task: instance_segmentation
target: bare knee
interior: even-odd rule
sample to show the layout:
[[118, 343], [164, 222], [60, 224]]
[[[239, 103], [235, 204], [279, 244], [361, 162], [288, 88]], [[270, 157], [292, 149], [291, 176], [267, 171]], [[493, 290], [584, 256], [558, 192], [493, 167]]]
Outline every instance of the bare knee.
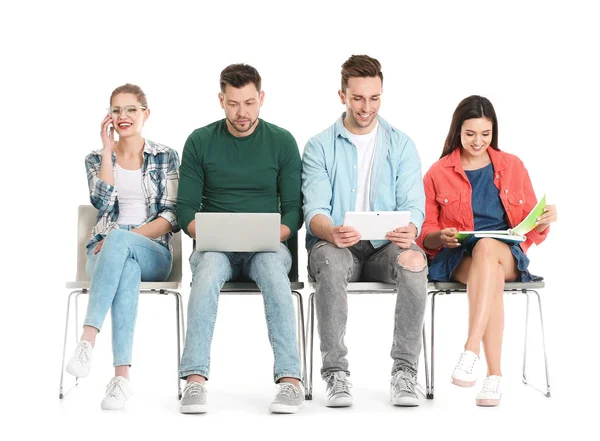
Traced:
[[497, 240], [490, 238], [482, 238], [478, 240], [473, 249], [473, 255], [480, 254], [489, 254], [494, 252], [496, 248]]
[[408, 250], [401, 253], [398, 257], [397, 261], [401, 268], [409, 270], [409, 271], [418, 272], [423, 270], [426, 264], [425, 259], [422, 254], [416, 251], [412, 250]]

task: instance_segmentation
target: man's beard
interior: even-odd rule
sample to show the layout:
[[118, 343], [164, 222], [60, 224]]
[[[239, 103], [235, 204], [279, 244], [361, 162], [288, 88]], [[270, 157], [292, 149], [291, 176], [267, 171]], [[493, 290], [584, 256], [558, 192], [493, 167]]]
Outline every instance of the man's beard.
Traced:
[[258, 120], [258, 116], [254, 121], [252, 121], [249, 123], [247, 128], [243, 129], [242, 129], [236, 124], [231, 120], [229, 119], [226, 120], [239, 132], [242, 133], [244, 133], [248, 131], [255, 125]]

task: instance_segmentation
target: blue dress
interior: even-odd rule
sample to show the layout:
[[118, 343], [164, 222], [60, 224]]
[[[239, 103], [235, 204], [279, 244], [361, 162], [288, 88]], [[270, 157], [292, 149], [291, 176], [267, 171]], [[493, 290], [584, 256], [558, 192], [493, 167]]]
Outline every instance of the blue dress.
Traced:
[[[505, 230], [509, 228], [506, 218], [506, 214], [500, 199], [498, 188], [494, 184], [494, 171], [492, 163], [478, 170], [466, 170], [465, 172], [471, 184], [472, 190], [472, 207], [474, 218], [474, 231], [487, 231]], [[460, 262], [464, 255], [470, 256], [478, 238], [472, 237], [456, 248], [443, 248], [432, 260], [429, 267], [429, 281], [450, 281], [450, 276]], [[528, 272], [529, 259], [522, 250], [519, 244], [513, 244], [510, 249], [515, 259], [519, 274], [519, 281], [528, 282], [538, 278]]]

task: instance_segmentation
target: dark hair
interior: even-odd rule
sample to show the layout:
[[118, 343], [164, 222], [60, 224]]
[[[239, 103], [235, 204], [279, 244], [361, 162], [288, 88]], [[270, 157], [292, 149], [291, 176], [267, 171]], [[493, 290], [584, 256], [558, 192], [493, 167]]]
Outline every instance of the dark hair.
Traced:
[[147, 99], [145, 94], [139, 86], [128, 83], [123, 85], [116, 88], [112, 93], [110, 97], [110, 105], [112, 105], [112, 99], [117, 95], [123, 93], [127, 93], [134, 94], [142, 106], [148, 108]]
[[375, 59], [366, 55], [353, 55], [342, 65], [341, 78], [341, 89], [343, 93], [345, 93], [348, 83], [349, 78], [354, 77], [379, 77], [383, 84], [383, 74], [381, 70], [381, 65], [378, 60]]
[[487, 98], [476, 95], [472, 95], [462, 100], [459, 104], [454, 112], [448, 134], [446, 138], [443, 150], [440, 158], [449, 154], [457, 148], [461, 146], [461, 130], [465, 120], [477, 118], [486, 118], [492, 121], [492, 140], [489, 146], [498, 151], [498, 124], [496, 114], [493, 105]]
[[239, 64], [233, 64], [228, 66], [221, 72], [220, 79], [220, 88], [222, 93], [225, 93], [226, 84], [236, 88], [240, 88], [250, 83], [253, 83], [258, 91], [261, 92], [261, 78], [257, 70], [253, 66], [241, 63]]

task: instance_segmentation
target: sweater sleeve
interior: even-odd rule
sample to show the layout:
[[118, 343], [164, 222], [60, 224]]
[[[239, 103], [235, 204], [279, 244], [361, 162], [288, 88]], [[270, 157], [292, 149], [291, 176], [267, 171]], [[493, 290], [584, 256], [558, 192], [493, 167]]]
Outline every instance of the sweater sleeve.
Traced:
[[188, 137], [183, 150], [182, 161], [179, 171], [179, 183], [176, 210], [178, 223], [185, 233], [189, 235], [188, 228], [189, 224], [194, 220], [196, 212], [201, 211], [204, 186], [204, 174], [202, 166], [200, 147], [194, 139], [194, 133]]
[[289, 228], [292, 235], [296, 234], [302, 224], [302, 205], [301, 182], [301, 161], [298, 147], [296, 141], [290, 133], [285, 146], [283, 154], [280, 161], [280, 167], [277, 183], [282, 217], [280, 222]]

